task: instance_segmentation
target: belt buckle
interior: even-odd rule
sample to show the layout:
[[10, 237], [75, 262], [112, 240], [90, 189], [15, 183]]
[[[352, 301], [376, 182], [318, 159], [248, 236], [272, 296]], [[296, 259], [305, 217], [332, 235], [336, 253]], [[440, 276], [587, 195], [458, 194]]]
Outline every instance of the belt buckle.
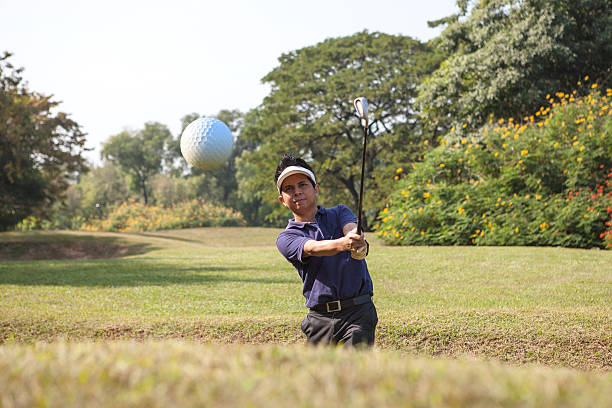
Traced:
[[[340, 300], [336, 300], [336, 301], [327, 302], [326, 305], [326, 309], [328, 313], [330, 312], [334, 312], [341, 311], [341, 305]], [[332, 304], [336, 304], [337, 302], [337, 309], [330, 309], [330, 305]]]

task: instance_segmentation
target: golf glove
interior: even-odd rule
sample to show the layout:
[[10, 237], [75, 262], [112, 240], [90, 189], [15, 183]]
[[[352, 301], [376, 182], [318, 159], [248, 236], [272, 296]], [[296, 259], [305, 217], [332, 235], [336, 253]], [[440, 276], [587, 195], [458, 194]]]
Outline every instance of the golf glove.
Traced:
[[352, 250], [351, 252], [351, 256], [353, 259], [360, 260], [364, 259], [368, 254], [369, 252], [369, 244], [366, 240], [366, 245], [363, 246], [356, 250]]

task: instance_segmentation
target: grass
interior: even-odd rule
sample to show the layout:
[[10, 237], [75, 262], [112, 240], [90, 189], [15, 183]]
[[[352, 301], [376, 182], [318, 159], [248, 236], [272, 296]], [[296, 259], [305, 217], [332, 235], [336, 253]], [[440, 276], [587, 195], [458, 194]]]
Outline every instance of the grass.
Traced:
[[[204, 228], [137, 234], [52, 232], [46, 233], [0, 233], [0, 247], [37, 241], [61, 242], [70, 245], [80, 242], [98, 242], [120, 246], [128, 252], [121, 258], [0, 261], [0, 343], [32, 343], [46, 341], [182, 339], [221, 343], [303, 343], [299, 322], [305, 312], [299, 276], [275, 249], [275, 238], [279, 230], [256, 228]], [[377, 332], [377, 350], [395, 350], [403, 355], [464, 356], [498, 360], [516, 365], [530, 363], [608, 371], [612, 368], [612, 252], [555, 248], [485, 247], [385, 247], [372, 235], [372, 248], [368, 263], [373, 278], [380, 323]]]
[[382, 353], [350, 352], [341, 349], [268, 346], [226, 345], [217, 346], [165, 340], [161, 342], [62, 343], [23, 345], [6, 345], [0, 348], [0, 382], [4, 390], [0, 395], [0, 407], [133, 407], [204, 406], [327, 407], [331, 406], [374, 407], [402, 406], [409, 407], [520, 407], [603, 407], [612, 405], [612, 373], [596, 373], [538, 366], [517, 367], [463, 358], [449, 361], [422, 357], [409, 358], [392, 351]]

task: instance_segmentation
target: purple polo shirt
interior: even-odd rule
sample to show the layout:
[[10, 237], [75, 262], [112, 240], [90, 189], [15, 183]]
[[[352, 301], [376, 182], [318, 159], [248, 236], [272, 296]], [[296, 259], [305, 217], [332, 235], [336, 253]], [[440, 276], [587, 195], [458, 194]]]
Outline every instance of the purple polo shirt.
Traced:
[[356, 260], [352, 258], [349, 251], [344, 251], [332, 256], [319, 256], [303, 257], [303, 248], [306, 241], [311, 240], [332, 240], [344, 236], [342, 228], [348, 223], [358, 221], [350, 209], [343, 205], [339, 205], [328, 209], [319, 206], [316, 215], [316, 223], [306, 223], [290, 220], [285, 230], [278, 235], [277, 242], [277, 247], [281, 253], [297, 270], [304, 284], [303, 289], [303, 294], [306, 299], [306, 307], [312, 307], [319, 304], [335, 300], [344, 300], [366, 294], [373, 295], [373, 286], [365, 260]]

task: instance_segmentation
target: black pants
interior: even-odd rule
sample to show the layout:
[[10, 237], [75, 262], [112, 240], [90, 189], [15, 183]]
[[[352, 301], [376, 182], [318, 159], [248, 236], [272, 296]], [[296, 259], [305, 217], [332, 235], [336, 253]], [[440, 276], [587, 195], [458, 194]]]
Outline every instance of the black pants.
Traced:
[[306, 335], [308, 343], [316, 345], [341, 344], [348, 347], [357, 346], [370, 346], [374, 344], [375, 328], [378, 322], [377, 311], [372, 301], [337, 312], [323, 313], [311, 310], [303, 320], [301, 324], [301, 329]]

